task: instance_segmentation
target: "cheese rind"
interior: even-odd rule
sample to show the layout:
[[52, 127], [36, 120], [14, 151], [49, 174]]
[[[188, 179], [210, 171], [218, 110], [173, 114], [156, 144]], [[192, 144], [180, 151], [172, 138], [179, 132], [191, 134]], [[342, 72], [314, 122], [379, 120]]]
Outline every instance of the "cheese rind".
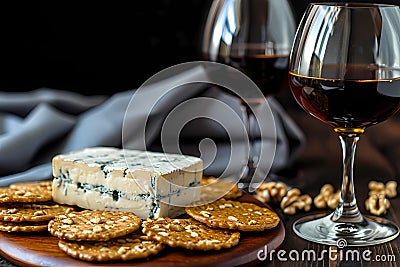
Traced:
[[175, 217], [184, 213], [184, 207], [200, 199], [200, 183], [202, 176], [202, 160], [197, 157], [146, 151], [121, 149], [106, 147], [94, 147], [55, 156], [53, 160], [53, 200], [59, 203], [79, 206], [88, 209], [108, 209], [135, 212], [141, 218], [153, 218], [162, 216]]

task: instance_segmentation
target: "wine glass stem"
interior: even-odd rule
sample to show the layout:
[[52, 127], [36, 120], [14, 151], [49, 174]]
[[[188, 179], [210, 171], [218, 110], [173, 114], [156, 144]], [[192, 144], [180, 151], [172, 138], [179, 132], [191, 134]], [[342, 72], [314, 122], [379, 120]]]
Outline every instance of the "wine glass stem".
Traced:
[[244, 103], [242, 104], [243, 114], [243, 118], [247, 132], [249, 143], [249, 152], [247, 166], [247, 171], [244, 178], [241, 180], [245, 183], [250, 184], [251, 180], [254, 175], [258, 162], [258, 154], [256, 153], [256, 149], [255, 138], [253, 132], [251, 120], [252, 120], [253, 114], [252, 108], [254, 108], [256, 104], [252, 105], [253, 104]]
[[343, 174], [342, 181], [341, 194], [339, 204], [334, 213], [331, 219], [336, 222], [359, 223], [365, 221], [359, 210], [357, 205], [354, 185], [353, 176], [353, 169], [356, 147], [359, 137], [357, 134], [340, 134], [339, 137], [341, 142], [343, 157]]

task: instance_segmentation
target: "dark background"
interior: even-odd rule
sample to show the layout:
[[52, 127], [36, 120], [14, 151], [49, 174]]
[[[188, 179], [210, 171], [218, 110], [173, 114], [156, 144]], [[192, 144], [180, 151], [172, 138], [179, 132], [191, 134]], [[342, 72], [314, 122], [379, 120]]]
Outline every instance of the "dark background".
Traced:
[[[49, 1], [0, 1], [0, 91], [27, 91], [42, 87], [67, 90], [87, 94], [102, 94], [111, 95], [118, 92], [136, 88], [159, 71], [176, 64], [200, 59], [200, 42], [202, 27], [212, 0], [194, 0], [92, 1], [88, 0], [76, 1], [53, 0]], [[307, 142], [300, 154], [292, 165], [288, 163], [288, 169], [281, 172], [283, 176], [302, 178], [300, 169], [320, 167], [321, 173], [316, 176], [316, 180], [324, 181], [324, 177], [337, 177], [341, 175], [341, 152], [337, 136], [330, 127], [304, 112], [287, 90], [277, 97], [284, 108], [304, 132]], [[356, 172], [361, 171], [369, 177], [392, 177], [400, 174], [400, 115], [396, 114], [389, 120], [369, 129], [361, 139], [357, 154]], [[309, 2], [328, 2], [330, 1], [290, 0], [298, 23]], [[396, 4], [399, 0], [383, 0], [378, 3]], [[374, 2], [370, 0], [361, 0], [361, 2]]]
[[[200, 59], [199, 46], [202, 26], [212, 0], [206, 0], [104, 1], [58, 1], [1, 1], [0, 8], [0, 91], [25, 91], [41, 87], [45, 87], [75, 91], [85, 94], [109, 94], [138, 87], [147, 79], [162, 69], [176, 64]], [[309, 1], [292, 0], [292, 4], [299, 20]], [[380, 2], [395, 3], [399, 1], [378, 1]]]
[[[24, 91], [44, 87], [69, 90], [87, 94], [110, 94], [139, 87], [142, 83], [162, 69], [180, 63], [200, 59], [199, 43], [202, 26], [212, 0], [195, 0], [91, 1], [86, 0], [76, 1], [52, 1], [0, 1], [0, 91]], [[302, 192], [315, 196], [322, 185], [330, 182], [335, 188], [339, 188], [342, 169], [341, 150], [337, 134], [327, 125], [307, 114], [295, 103], [289, 92], [279, 98], [285, 109], [303, 131], [307, 142], [293, 163], [280, 173], [288, 185], [300, 188]], [[360, 139], [356, 155], [355, 172], [358, 200], [361, 210], [367, 194], [367, 183], [371, 180], [385, 181], [396, 179], [400, 176], [400, 115], [396, 115], [388, 120], [370, 128]], [[282, 248], [310, 248], [310, 244], [295, 239], [291, 227], [292, 220], [286, 223], [287, 238]], [[310, 0], [291, 0], [298, 22]], [[397, 4], [400, 0], [376, 0], [375, 2]], [[392, 246], [386, 249], [378, 247], [378, 251], [392, 251]], [[0, 266], [12, 266], [4, 263], [0, 257]], [[390, 212], [396, 213], [398, 205], [393, 207]], [[362, 2], [374, 2], [370, 0], [362, 0]], [[394, 248], [398, 250], [398, 244]]]

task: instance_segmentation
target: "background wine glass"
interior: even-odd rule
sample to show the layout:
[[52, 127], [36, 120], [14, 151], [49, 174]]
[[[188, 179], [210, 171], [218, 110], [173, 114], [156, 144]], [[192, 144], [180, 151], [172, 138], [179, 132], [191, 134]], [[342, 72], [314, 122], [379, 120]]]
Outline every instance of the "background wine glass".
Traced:
[[383, 218], [362, 216], [357, 206], [353, 178], [353, 163], [357, 141], [366, 128], [385, 120], [398, 111], [400, 107], [400, 9], [395, 5], [351, 3], [318, 3], [310, 4], [300, 23], [292, 49], [289, 76], [290, 87], [295, 98], [300, 105], [313, 116], [330, 125], [339, 136], [343, 151], [343, 172], [340, 203], [333, 213], [322, 218], [313, 215], [302, 218], [294, 223], [294, 231], [305, 239], [323, 244], [336, 245], [339, 240], [345, 239], [348, 245], [356, 246], [371, 245], [386, 242], [398, 236], [399, 230], [395, 224]]
[[[270, 96], [281, 90], [288, 89], [287, 76], [289, 55], [295, 33], [296, 25], [293, 11], [289, 3], [285, 0], [214, 0], [210, 9], [203, 32], [202, 51], [205, 59], [229, 65], [243, 72], [256, 84], [265, 96]], [[253, 176], [259, 181], [265, 180], [265, 174], [254, 173], [257, 165], [259, 152], [255, 145], [254, 136], [252, 132], [253, 124], [252, 110], [261, 102], [266, 100], [250, 95], [245, 99], [241, 99], [250, 143], [249, 159], [242, 182], [248, 184]]]

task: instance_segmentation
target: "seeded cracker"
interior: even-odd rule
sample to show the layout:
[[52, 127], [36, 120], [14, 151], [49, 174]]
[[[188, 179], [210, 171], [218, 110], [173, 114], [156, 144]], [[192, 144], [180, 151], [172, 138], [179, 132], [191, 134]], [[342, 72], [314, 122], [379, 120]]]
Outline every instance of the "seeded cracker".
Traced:
[[7, 187], [5, 188], [0, 188], [0, 203], [21, 202], [41, 202], [53, 200], [52, 199], [51, 191], [42, 190], [38, 188], [24, 189], [19, 189]]
[[78, 241], [60, 240], [58, 244], [59, 248], [67, 254], [75, 258], [86, 261], [96, 261], [100, 262], [114, 260], [123, 260], [125, 261], [134, 259], [145, 258], [156, 254], [163, 249], [163, 244], [151, 240], [146, 236], [142, 236], [140, 232], [117, 238], [106, 241]]
[[201, 183], [201, 201], [207, 202], [216, 200], [221, 198], [230, 199], [236, 199], [242, 196], [243, 192], [239, 190], [238, 186], [232, 182], [228, 181], [220, 180], [214, 177], [209, 177], [203, 176]]
[[42, 203], [10, 203], [0, 204], [0, 220], [4, 221], [17, 222], [33, 222], [48, 221], [54, 218], [55, 216], [68, 213], [74, 210], [72, 207], [60, 205], [52, 202], [44, 202]]
[[11, 232], [33, 232], [46, 231], [48, 226], [48, 221], [34, 223], [36, 222], [8, 222], [0, 221], [0, 231]]
[[172, 247], [181, 247], [193, 250], [219, 250], [223, 248], [229, 248], [239, 244], [240, 233], [229, 230], [211, 228], [193, 219], [173, 219], [165, 217], [161, 217], [156, 219], [148, 219], [142, 223], [142, 232], [148, 236], [149, 238], [168, 245]]
[[80, 212], [74, 212], [64, 215], [59, 215], [49, 222], [49, 226], [48, 229], [51, 234], [61, 239], [75, 240], [77, 241], [81, 240], [94, 241], [106, 241], [112, 238], [120, 237], [138, 230], [141, 224], [141, 219], [133, 213], [129, 212], [124, 212], [105, 210], [85, 210]]
[[186, 207], [186, 212], [193, 218], [211, 227], [215, 227], [239, 230], [244, 231], [261, 231], [272, 228], [278, 225], [280, 219], [276, 213], [267, 208], [256, 205], [252, 203], [241, 202], [230, 200], [220, 199], [220, 200], [204, 205], [190, 207]]
[[23, 190], [21, 191], [28, 190], [35, 190], [35, 193], [38, 189], [39, 190], [42, 192], [49, 192], [51, 195], [52, 185], [52, 181], [36, 181], [38, 182], [33, 182], [15, 183], [10, 185], [9, 187], [14, 189]]

